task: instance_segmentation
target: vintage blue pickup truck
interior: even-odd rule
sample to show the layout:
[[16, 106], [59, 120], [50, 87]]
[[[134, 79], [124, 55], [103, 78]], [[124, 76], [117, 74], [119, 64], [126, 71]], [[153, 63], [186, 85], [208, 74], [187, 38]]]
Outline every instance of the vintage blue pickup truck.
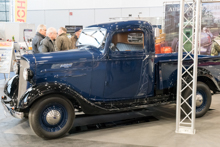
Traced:
[[[3, 96], [1, 101], [6, 111], [16, 118], [28, 117], [30, 125], [34, 132], [39, 136], [46, 139], [51, 139], [60, 137], [67, 133], [72, 127], [75, 119], [75, 111], [82, 111], [86, 114], [103, 114], [127, 111], [155, 106], [159, 104], [175, 102], [176, 98], [177, 72], [177, 53], [161, 54], [155, 55], [155, 40], [153, 28], [148, 22], [137, 20], [129, 21], [113, 22], [94, 25], [87, 27], [83, 30], [77, 43], [78, 49], [66, 51], [38, 54], [33, 54], [25, 55], [21, 58], [20, 63], [16, 69], [17, 74], [6, 83], [4, 90], [5, 95]], [[211, 103], [211, 95], [219, 91], [220, 69], [220, 57], [205, 56], [199, 55], [197, 96], [196, 107], [196, 116], [201, 118], [208, 110]], [[185, 80], [190, 80], [190, 76], [186, 73], [184, 77]], [[185, 61], [185, 65], [192, 63], [190, 59]], [[187, 95], [191, 91], [187, 89], [183, 92]]]

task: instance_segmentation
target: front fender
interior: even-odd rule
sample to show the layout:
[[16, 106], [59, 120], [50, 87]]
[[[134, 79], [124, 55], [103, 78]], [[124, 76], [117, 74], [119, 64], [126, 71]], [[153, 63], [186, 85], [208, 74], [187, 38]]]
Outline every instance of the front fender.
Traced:
[[15, 95], [18, 89], [19, 79], [18, 75], [16, 75], [10, 79], [5, 85], [4, 90], [4, 92], [8, 97], [13, 98], [14, 98]]
[[70, 89], [67, 85], [58, 83], [41, 83], [40, 85], [36, 85], [32, 87], [30, 87], [20, 99], [20, 101], [18, 103], [18, 108], [22, 109], [26, 109], [27, 108], [36, 100], [44, 96], [49, 94], [68, 93], [68, 94], [71, 93]]
[[84, 113], [91, 114], [98, 114], [109, 113], [108, 110], [107, 110], [92, 103], [82, 96], [69, 86], [68, 85], [54, 82], [55, 83], [43, 83], [39, 85], [29, 88], [25, 93], [20, 99], [20, 100], [18, 103], [18, 108], [23, 110], [26, 109], [30, 108], [33, 103], [37, 100], [43, 98], [47, 98], [44, 96], [48, 95], [53, 94], [58, 94], [67, 96], [70, 101], [75, 101], [81, 106]]

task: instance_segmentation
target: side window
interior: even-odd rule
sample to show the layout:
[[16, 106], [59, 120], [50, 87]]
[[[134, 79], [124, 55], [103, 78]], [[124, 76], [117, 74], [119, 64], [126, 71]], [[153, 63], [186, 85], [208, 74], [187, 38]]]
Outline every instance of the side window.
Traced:
[[113, 39], [112, 37], [112, 42], [113, 48], [112, 46], [111, 50], [116, 51], [143, 51], [144, 47], [144, 33], [142, 32], [121, 32], [123, 33], [118, 33], [114, 34]]

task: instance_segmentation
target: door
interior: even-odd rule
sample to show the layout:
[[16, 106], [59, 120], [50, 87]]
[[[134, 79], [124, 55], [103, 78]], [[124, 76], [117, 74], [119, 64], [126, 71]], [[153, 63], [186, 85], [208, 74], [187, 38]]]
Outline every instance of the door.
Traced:
[[132, 33], [124, 32], [122, 33], [118, 33], [113, 36], [112, 40], [112, 44], [114, 44], [114, 47], [110, 49], [109, 54], [109, 58], [106, 65], [106, 70], [105, 85], [104, 96], [105, 100], [112, 99], [124, 98], [127, 99], [138, 97], [140, 91], [143, 86], [141, 81], [143, 81], [142, 74], [144, 72], [142, 67], [147, 64], [148, 60], [148, 56], [145, 55], [144, 48], [144, 43], [143, 38], [144, 34], [139, 32]]

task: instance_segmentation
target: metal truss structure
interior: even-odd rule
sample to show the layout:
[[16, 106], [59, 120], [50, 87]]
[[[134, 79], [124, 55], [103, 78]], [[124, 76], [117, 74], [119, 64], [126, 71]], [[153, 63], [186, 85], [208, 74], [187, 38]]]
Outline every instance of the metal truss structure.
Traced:
[[[176, 117], [176, 133], [195, 134], [195, 124], [196, 102], [197, 80], [198, 57], [200, 37], [201, 21], [201, 0], [190, 0], [192, 1], [181, 0], [180, 9], [180, 13], [179, 36], [179, 40], [178, 63], [178, 71], [177, 90], [177, 94]], [[191, 28], [192, 32], [191, 36], [183, 32], [186, 27]], [[185, 44], [190, 42], [192, 46], [192, 50], [188, 51], [184, 46]], [[191, 90], [191, 94], [185, 95], [186, 90]], [[186, 66], [186, 60], [190, 60], [189, 59], [193, 62], [187, 62]]]

